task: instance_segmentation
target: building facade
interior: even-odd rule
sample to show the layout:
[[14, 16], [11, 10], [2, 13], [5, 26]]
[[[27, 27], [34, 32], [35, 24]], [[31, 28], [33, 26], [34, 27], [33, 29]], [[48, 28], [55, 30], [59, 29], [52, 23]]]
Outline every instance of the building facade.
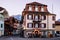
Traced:
[[27, 37], [30, 35], [28, 34], [36, 34], [37, 33], [41, 35], [41, 36], [45, 36], [43, 35], [47, 36], [48, 33], [53, 34], [55, 33], [54, 29], [55, 31], [55, 19], [56, 15], [49, 12], [47, 8], [47, 5], [36, 2], [33, 2], [31, 3], [26, 4], [25, 8], [22, 13], [23, 19], [23, 26], [24, 32], [24, 36]]
[[4, 34], [4, 19], [3, 15], [0, 14], [0, 36], [3, 36]]
[[56, 21], [55, 24], [55, 29], [56, 33], [60, 34], [60, 22], [58, 21]]
[[8, 18], [9, 17], [8, 13], [6, 9], [2, 7], [0, 7], [0, 14], [1, 14], [5, 17], [3, 18]]

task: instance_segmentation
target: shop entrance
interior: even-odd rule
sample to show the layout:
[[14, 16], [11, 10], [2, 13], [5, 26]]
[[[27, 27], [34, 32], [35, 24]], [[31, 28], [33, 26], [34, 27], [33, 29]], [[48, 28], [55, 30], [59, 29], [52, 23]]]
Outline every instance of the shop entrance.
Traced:
[[32, 33], [28, 33], [29, 37], [31, 38], [32, 37], [37, 38], [41, 37], [41, 32], [39, 30], [35, 29]]

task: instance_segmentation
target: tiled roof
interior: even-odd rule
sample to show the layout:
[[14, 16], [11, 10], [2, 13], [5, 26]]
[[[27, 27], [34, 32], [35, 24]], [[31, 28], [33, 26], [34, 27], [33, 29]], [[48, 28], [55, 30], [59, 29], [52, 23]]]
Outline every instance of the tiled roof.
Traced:
[[47, 6], [47, 5], [36, 2], [31, 2], [33, 3], [29, 3], [26, 5], [34, 5], [43, 6]]
[[60, 22], [58, 20], [57, 22], [56, 20], [55, 25], [60, 25]]
[[56, 14], [52, 14], [49, 12], [43, 12], [31, 11], [24, 11], [22, 12], [26, 14], [27, 13], [39, 14], [44, 15], [54, 15]]
[[0, 11], [1, 11], [5, 8], [0, 7]]

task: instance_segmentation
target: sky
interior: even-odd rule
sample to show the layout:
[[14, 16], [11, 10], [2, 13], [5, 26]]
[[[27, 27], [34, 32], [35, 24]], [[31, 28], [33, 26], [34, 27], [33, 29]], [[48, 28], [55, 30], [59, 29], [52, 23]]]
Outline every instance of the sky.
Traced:
[[[25, 7], [27, 3], [33, 2], [37, 2], [48, 5], [48, 7], [47, 7], [49, 12], [52, 13], [52, 10], [54, 14], [56, 14], [56, 20], [60, 19], [60, 7], [59, 3], [60, 5], [60, 0], [0, 0], [0, 7], [1, 7], [5, 8], [8, 12], [10, 16], [14, 15], [18, 15], [18, 14], [22, 15], [22, 12]], [[53, 8], [54, 9], [52, 9], [52, 8]]]

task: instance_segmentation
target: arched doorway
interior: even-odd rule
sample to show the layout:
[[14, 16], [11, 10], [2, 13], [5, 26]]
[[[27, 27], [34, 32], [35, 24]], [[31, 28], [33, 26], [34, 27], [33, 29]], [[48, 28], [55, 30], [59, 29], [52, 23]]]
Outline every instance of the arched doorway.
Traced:
[[41, 37], [41, 33], [39, 29], [34, 29], [34, 31], [32, 33], [35, 38]]

